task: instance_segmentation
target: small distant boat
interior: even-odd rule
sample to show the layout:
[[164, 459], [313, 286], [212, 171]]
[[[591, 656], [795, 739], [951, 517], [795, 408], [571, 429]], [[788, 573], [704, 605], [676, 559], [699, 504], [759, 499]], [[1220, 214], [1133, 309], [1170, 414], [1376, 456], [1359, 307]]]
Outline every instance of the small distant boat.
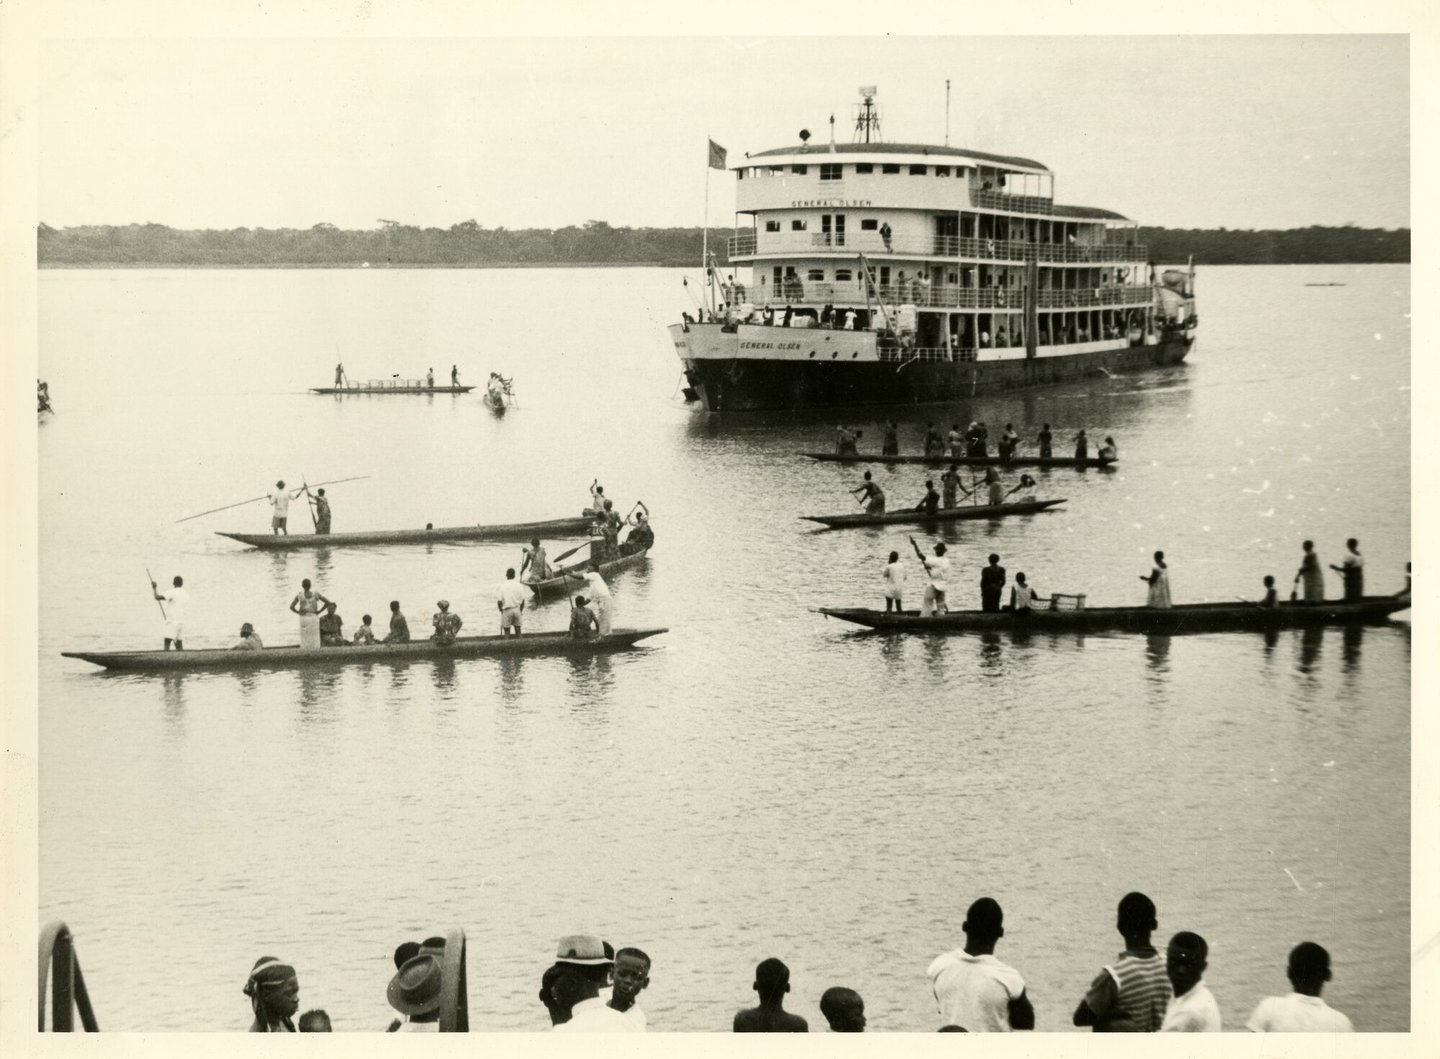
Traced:
[[512, 402], [513, 398], [512, 380], [492, 372], [487, 383], [486, 390], [482, 398], [483, 403], [495, 413], [504, 413]]
[[[540, 582], [527, 582], [525, 586], [533, 590], [537, 602], [565, 597], [569, 595], [583, 594], [584, 574], [598, 569], [594, 562], [588, 560], [581, 563], [557, 568], [555, 575]], [[646, 548], [636, 552], [599, 564], [598, 571], [607, 581], [614, 575], [638, 565], [646, 559], [650, 549]]]
[[1182, 604], [1170, 608], [1116, 607], [1035, 610], [1018, 617], [1012, 612], [954, 611], [922, 618], [917, 611], [889, 612], [865, 608], [818, 608], [821, 614], [886, 632], [923, 634], [998, 631], [1017, 633], [1048, 632], [1125, 632], [1162, 635], [1253, 630], [1258, 631], [1311, 626], [1384, 623], [1391, 614], [1411, 607], [1408, 597], [1366, 597], [1357, 602], [1331, 601], [1312, 604], [1284, 602], [1270, 609], [1246, 602]]
[[177, 651], [66, 651], [61, 655], [82, 660], [110, 670], [142, 672], [316, 668], [363, 663], [391, 663], [433, 659], [551, 655], [585, 656], [627, 649], [642, 640], [669, 631], [665, 628], [616, 629], [606, 636], [590, 639], [575, 639], [567, 632], [525, 633], [515, 637], [498, 635], [462, 637], [443, 647], [425, 638], [405, 643], [306, 648], [293, 645], [255, 650], [201, 649]]
[[278, 535], [263, 533], [241, 533], [217, 531], [217, 534], [260, 549], [277, 550], [313, 549], [352, 546], [444, 542], [529, 540], [533, 537], [555, 538], [586, 532], [594, 523], [593, 517], [576, 517], [533, 522], [398, 530], [356, 531], [347, 533]]
[[805, 520], [820, 523], [830, 528], [839, 528], [900, 523], [927, 524], [947, 521], [993, 519], [1038, 513], [1065, 502], [1065, 498], [1044, 500], [1033, 499], [993, 505], [962, 505], [950, 508], [941, 508], [933, 515], [913, 510], [889, 511], [883, 514], [850, 513], [819, 516], [800, 516]]
[[407, 379], [393, 378], [366, 381], [362, 383], [349, 383], [339, 386], [311, 388], [310, 393], [326, 395], [399, 395], [436, 394], [463, 394], [473, 390], [475, 386], [453, 385], [431, 385], [424, 379]]
[[803, 451], [800, 455], [816, 461], [848, 463], [905, 464], [940, 466], [953, 463], [963, 467], [1032, 467], [1056, 469], [1069, 468], [1112, 469], [1119, 460], [1091, 457], [1081, 461], [1071, 457], [1047, 457], [1014, 455], [1004, 460], [997, 456], [969, 457], [910, 455], [857, 455]]
[[1308, 282], [1303, 285], [1310, 287], [1342, 287], [1348, 284], [1341, 282]]

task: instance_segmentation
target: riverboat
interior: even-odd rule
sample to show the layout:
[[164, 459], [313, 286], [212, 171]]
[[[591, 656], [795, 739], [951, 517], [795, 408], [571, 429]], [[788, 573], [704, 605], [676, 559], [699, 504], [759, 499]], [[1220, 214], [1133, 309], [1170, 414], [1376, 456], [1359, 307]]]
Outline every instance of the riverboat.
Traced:
[[534, 537], [549, 538], [571, 536], [587, 532], [594, 523], [593, 517], [575, 517], [532, 522], [435, 528], [428, 525], [421, 529], [361, 531], [342, 533], [316, 534], [311, 533], [289, 534], [246, 533], [216, 531], [218, 535], [264, 550], [292, 550], [355, 546], [478, 541], [528, 541]]
[[941, 455], [927, 456], [918, 454], [898, 455], [873, 455], [812, 452], [801, 452], [801, 456], [820, 462], [945, 466], [953, 463], [963, 467], [1027, 467], [1045, 469], [1113, 469], [1118, 461], [1113, 459], [1091, 457], [1081, 460], [1070, 457], [1046, 457], [1014, 455], [1005, 459], [998, 456], [976, 457], [960, 457]]
[[[773, 410], [844, 405], [938, 402], [1098, 375], [1179, 364], [1194, 346], [1197, 326], [1193, 267], [1156, 270], [1136, 222], [1110, 210], [1056, 203], [1054, 174], [1038, 160], [955, 147], [882, 141], [874, 87], [866, 87], [857, 111], [853, 143], [813, 144], [803, 129], [798, 144], [748, 154], [730, 169], [736, 177], [736, 213], [747, 220], [727, 242], [727, 267], [706, 261], [705, 307], [668, 329], [684, 372], [686, 396], [711, 411]], [[724, 169], [723, 150], [712, 145], [712, 167]]]
[[363, 382], [348, 382], [339, 386], [311, 388], [310, 393], [325, 395], [409, 395], [462, 394], [471, 392], [475, 387], [468, 385], [433, 385], [425, 379], [374, 379]]
[[941, 508], [932, 514], [909, 509], [889, 511], [879, 514], [855, 513], [815, 516], [799, 516], [804, 520], [819, 523], [831, 529], [903, 523], [926, 524], [963, 520], [984, 520], [1034, 514], [1064, 503], [1066, 498], [1044, 500], [1034, 499], [997, 504], [958, 505], [950, 508]]
[[578, 640], [566, 632], [523, 633], [517, 636], [490, 635], [457, 638], [450, 644], [440, 645], [426, 639], [402, 643], [305, 648], [293, 645], [253, 650], [203, 649], [166, 651], [66, 651], [61, 655], [82, 660], [110, 670], [149, 672], [315, 668], [364, 663], [391, 663], [441, 659], [550, 655], [585, 656], [627, 649], [641, 640], [667, 632], [666, 628], [616, 629], [606, 636]]
[[1383, 595], [1349, 602], [1334, 600], [1317, 603], [1283, 602], [1271, 608], [1248, 602], [1182, 604], [1168, 608], [1132, 607], [1109, 607], [1035, 610], [1019, 615], [1012, 612], [955, 611], [923, 617], [917, 611], [889, 612], [865, 608], [818, 608], [821, 614], [889, 633], [939, 634], [969, 632], [1009, 632], [1019, 634], [1042, 632], [1121, 632], [1162, 635], [1210, 632], [1261, 631], [1339, 624], [1376, 624], [1386, 622], [1391, 614], [1410, 608], [1409, 598]]

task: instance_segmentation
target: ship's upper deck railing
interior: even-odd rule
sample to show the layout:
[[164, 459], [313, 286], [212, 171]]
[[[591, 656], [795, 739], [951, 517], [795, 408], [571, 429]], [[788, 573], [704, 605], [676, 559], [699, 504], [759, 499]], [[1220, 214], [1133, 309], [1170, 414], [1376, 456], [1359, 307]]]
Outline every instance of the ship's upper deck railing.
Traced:
[[976, 208], [1001, 210], [1009, 212], [1035, 214], [1050, 214], [1054, 212], [1054, 198], [1012, 194], [982, 187], [972, 184], [970, 191], [971, 205]]
[[[807, 251], [835, 251], [851, 254], [866, 253], [877, 266], [896, 254], [914, 257], [938, 257], [981, 261], [1083, 264], [1088, 263], [1145, 263], [1148, 259], [1148, 245], [1140, 243], [1091, 244], [1078, 242], [1068, 244], [936, 235], [923, 239], [892, 238], [888, 247], [877, 231], [843, 232], [764, 233], [764, 254], [802, 255]], [[761, 254], [759, 233], [747, 232], [727, 238], [727, 253], [730, 260]]]
[[[881, 302], [890, 307], [908, 303], [923, 308], [994, 310], [1019, 313], [1025, 308], [1022, 290], [999, 287], [971, 288], [927, 285], [908, 281], [903, 284], [897, 283], [875, 285], [871, 290], [869, 302], [877, 312]], [[792, 277], [780, 290], [770, 293], [763, 284], [757, 289], [747, 289], [744, 300], [756, 305], [781, 306], [787, 301], [809, 305], [865, 306], [866, 290], [858, 283], [805, 282]], [[1048, 289], [1037, 291], [1036, 307], [1043, 310], [1136, 307], [1150, 306], [1155, 298], [1150, 286], [1113, 286], [1109, 287], [1070, 289]]]

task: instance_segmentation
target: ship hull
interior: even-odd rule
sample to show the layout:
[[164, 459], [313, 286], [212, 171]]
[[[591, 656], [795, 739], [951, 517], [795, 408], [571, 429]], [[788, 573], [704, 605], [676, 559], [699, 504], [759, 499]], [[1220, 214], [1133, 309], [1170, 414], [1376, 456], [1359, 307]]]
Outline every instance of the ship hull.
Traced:
[[905, 404], [952, 401], [987, 394], [1067, 382], [1095, 375], [1141, 371], [1180, 364], [1189, 353], [1195, 341], [1193, 331], [1168, 333], [1155, 343], [1067, 354], [970, 361], [921, 360], [905, 362], [871, 359], [770, 359], [716, 356], [713, 345], [707, 356], [681, 357], [688, 381], [699, 402], [709, 411], [791, 410], [831, 406]]

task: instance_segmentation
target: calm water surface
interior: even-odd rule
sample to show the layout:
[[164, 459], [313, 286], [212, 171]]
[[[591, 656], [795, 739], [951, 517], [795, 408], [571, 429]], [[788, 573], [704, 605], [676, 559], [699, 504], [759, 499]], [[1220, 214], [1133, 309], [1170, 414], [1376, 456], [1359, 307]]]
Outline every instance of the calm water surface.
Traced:
[[[1113, 905], [1130, 888], [1157, 899], [1162, 937], [1189, 928], [1210, 940], [1209, 983], [1234, 1030], [1262, 995], [1285, 992], [1284, 956], [1299, 939], [1322, 941], [1336, 960], [1327, 998], [1365, 1030], [1406, 1030], [1409, 1021], [1410, 629], [1407, 621], [1371, 629], [1201, 636], [886, 637], [854, 632], [808, 608], [878, 603], [887, 552], [908, 549], [908, 527], [817, 533], [795, 516], [848, 510], [859, 470], [809, 464], [793, 452], [828, 447], [838, 412], [725, 420], [691, 414], [676, 396], [680, 372], [662, 327], [688, 307], [677, 270], [363, 271], [49, 271], [41, 274], [41, 366], [60, 413], [40, 428], [40, 917], [69, 921], [105, 1029], [244, 1029], [250, 1014], [239, 987], [257, 956], [276, 953], [299, 967], [303, 1007], [326, 1007], [340, 1030], [383, 1029], [393, 946], [459, 924], [469, 931], [472, 1025], [513, 1031], [547, 1028], [534, 994], [558, 936], [584, 930], [648, 950], [656, 962], [643, 1004], [655, 1030], [721, 1030], [750, 999], [753, 964], [777, 954], [792, 967], [792, 1007], [823, 1028], [817, 998], [834, 983], [861, 990], [874, 1031], [931, 1031], [938, 1025], [924, 970], [935, 954], [961, 944], [964, 907], [988, 893], [1007, 911], [1000, 956], [1026, 975], [1041, 1030], [1063, 1030], [1095, 971], [1119, 949]], [[1214, 268], [1201, 271], [1202, 337], [1190, 363], [1173, 370], [897, 413], [911, 449], [928, 419], [1004, 427], [1116, 435], [1123, 462], [1115, 473], [1042, 472], [1039, 494], [1070, 499], [1058, 513], [948, 530], [962, 605], [978, 606], [978, 569], [991, 550], [1046, 591], [1087, 592], [1092, 605], [1142, 603], [1151, 551], [1166, 550], [1176, 601], [1254, 599], [1267, 572], [1287, 589], [1308, 536], [1328, 565], [1358, 536], [1372, 593], [1398, 590], [1410, 551], [1408, 268]], [[658, 527], [653, 558], [612, 585], [621, 624], [669, 626], [648, 648], [606, 658], [383, 664], [329, 671], [107, 678], [61, 649], [159, 647], [163, 628], [144, 575], [183, 575], [192, 594], [189, 646], [226, 645], [246, 620], [272, 645], [297, 640], [288, 602], [306, 576], [339, 605], [348, 629], [400, 598], [414, 628], [446, 597], [474, 632], [496, 624], [493, 590], [519, 548], [481, 544], [262, 555], [212, 534], [268, 527], [263, 503], [179, 524], [177, 518], [293, 483], [371, 475], [331, 489], [337, 531], [549, 518], [578, 512], [596, 475], [618, 501], [646, 500]], [[513, 374], [521, 407], [495, 419], [477, 395], [333, 399], [305, 393], [328, 382], [339, 358], [354, 377]], [[920, 498], [923, 469], [878, 470], [894, 505]], [[530, 629], [564, 627], [563, 603], [527, 615]], [[876, 412], [845, 414], [879, 444]], [[156, 966], [185, 990], [153, 989]]]

